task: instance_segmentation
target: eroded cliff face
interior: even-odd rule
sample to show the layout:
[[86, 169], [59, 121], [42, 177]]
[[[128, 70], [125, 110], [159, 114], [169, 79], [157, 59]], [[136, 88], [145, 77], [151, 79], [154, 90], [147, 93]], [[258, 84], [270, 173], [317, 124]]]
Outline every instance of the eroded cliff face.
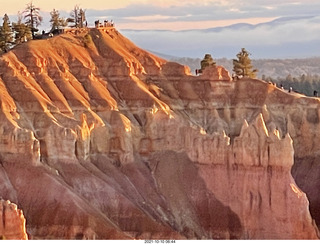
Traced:
[[12, 203], [9, 201], [0, 200], [0, 236], [2, 240], [27, 240], [28, 238], [26, 232], [26, 227], [25, 223], [26, 223], [25, 219], [21, 210], [17, 208], [16, 204]]
[[[35, 239], [135, 239], [317, 239], [317, 227], [313, 219], [319, 221], [318, 173], [316, 164], [318, 147], [316, 143], [319, 123], [319, 100], [295, 94], [289, 94], [263, 81], [248, 79], [232, 81], [228, 72], [222, 67], [208, 69], [200, 76], [192, 76], [187, 67], [166, 61], [138, 48], [113, 28], [83, 30], [77, 35], [70, 33], [45, 40], [33, 41], [21, 45], [0, 58], [0, 86], [1, 90], [0, 135], [1, 176], [0, 194], [3, 198], [12, 200], [24, 211], [29, 235]], [[93, 42], [84, 44], [85, 35], [90, 35]]]

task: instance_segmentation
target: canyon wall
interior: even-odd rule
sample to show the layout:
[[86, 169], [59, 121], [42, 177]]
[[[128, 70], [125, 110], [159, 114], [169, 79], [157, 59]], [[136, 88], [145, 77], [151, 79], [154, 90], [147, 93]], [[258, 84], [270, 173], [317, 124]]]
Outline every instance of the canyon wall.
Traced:
[[2, 240], [27, 240], [28, 238], [26, 232], [25, 219], [21, 210], [17, 208], [17, 206], [9, 201], [0, 200], [0, 236]]
[[[159, 58], [137, 47], [113, 28], [81, 30], [78, 34], [67, 33], [50, 39], [33, 41], [19, 45], [0, 57], [0, 98], [1, 102], [0, 121], [0, 170], [1, 176], [0, 196], [16, 203], [24, 212], [27, 222], [27, 232], [32, 239], [317, 239], [320, 222], [319, 207], [319, 168], [317, 163], [319, 114], [320, 100], [281, 90], [261, 80], [247, 79], [232, 81], [227, 70], [220, 66], [206, 69], [201, 76], [192, 76], [188, 68]], [[91, 35], [92, 42], [84, 44], [85, 35]]]

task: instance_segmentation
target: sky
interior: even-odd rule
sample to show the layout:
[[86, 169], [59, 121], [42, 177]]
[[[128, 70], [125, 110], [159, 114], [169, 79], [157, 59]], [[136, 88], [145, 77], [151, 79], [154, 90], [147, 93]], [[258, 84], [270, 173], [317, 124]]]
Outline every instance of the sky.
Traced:
[[[54, 8], [60, 11], [62, 16], [67, 17], [74, 6], [78, 5], [86, 10], [88, 20], [93, 23], [95, 19], [113, 19], [119, 29], [134, 29], [138, 30], [155, 29], [175, 30], [196, 29], [202, 29], [220, 26], [225, 26], [241, 22], [244, 23], [256, 24], [273, 20], [279, 17], [297, 15], [315, 15], [319, 13], [320, 5], [320, 1], [316, 0], [212, 0], [204, 0], [200, 1], [192, 0], [116, 0], [73, 0], [69, 1], [63, 0], [33, 0], [34, 5], [39, 6], [43, 14], [46, 22], [48, 22], [49, 12]], [[30, 0], [0, 0], [1, 5], [0, 16], [2, 16], [6, 13], [14, 19], [18, 11], [22, 11]], [[43, 27], [48, 27], [48, 23], [43, 23]]]
[[[34, 5], [40, 7], [44, 20], [39, 30], [50, 30], [50, 13], [54, 8], [59, 10], [61, 16], [67, 18], [75, 4], [86, 10], [88, 25], [93, 27], [95, 20], [113, 20], [118, 30], [142, 48], [153, 51], [183, 57], [202, 57], [204, 53], [215, 53], [219, 57], [231, 58], [243, 47], [247, 48], [258, 58], [269, 58], [273, 57], [282, 58], [320, 56], [320, 5], [320, 0], [184, 0], [74, 0], [33, 0]], [[12, 23], [16, 20], [18, 11], [22, 11], [30, 0], [1, 0], [0, 16], [8, 14]], [[236, 28], [228, 28], [228, 26], [242, 23], [249, 24], [251, 26], [241, 25]], [[221, 29], [207, 30], [207, 28], [223, 27]]]

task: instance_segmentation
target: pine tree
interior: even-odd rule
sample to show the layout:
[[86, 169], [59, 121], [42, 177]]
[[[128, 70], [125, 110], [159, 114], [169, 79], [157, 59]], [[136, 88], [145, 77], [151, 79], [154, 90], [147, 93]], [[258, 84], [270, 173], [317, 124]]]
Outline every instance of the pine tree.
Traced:
[[5, 52], [10, 49], [11, 44], [12, 46], [13, 40], [13, 36], [12, 29], [10, 25], [10, 21], [8, 16], [6, 13], [3, 18], [3, 24], [0, 29], [0, 46], [1, 50]]
[[256, 78], [257, 69], [253, 69], [253, 65], [251, 64], [251, 60], [249, 56], [252, 55], [244, 48], [242, 48], [240, 52], [237, 54], [237, 58], [239, 59], [233, 59], [233, 70], [238, 77], [245, 77]]
[[216, 62], [215, 62], [210, 54], [205, 54], [204, 58], [201, 62], [201, 72], [207, 67], [212, 66], [216, 66]]
[[82, 28], [84, 27], [84, 23], [86, 20], [85, 13], [85, 9], [84, 11], [81, 7], [79, 13], [78, 19], [79, 17], [79, 27]]
[[78, 28], [82, 28], [85, 26], [83, 25], [86, 20], [85, 14], [85, 10], [84, 10], [77, 5], [75, 5], [74, 9], [71, 11], [70, 16], [67, 20], [68, 23], [71, 23], [71, 27]]
[[14, 37], [15, 41], [14, 42], [15, 44], [19, 44], [28, 41], [32, 39], [32, 35], [30, 27], [23, 23], [22, 22], [22, 16], [20, 12], [18, 14], [18, 19], [17, 23], [13, 23]]
[[32, 2], [30, 2], [27, 6], [25, 10], [23, 11], [24, 17], [25, 21], [26, 20], [25, 24], [29, 26], [31, 30], [32, 34], [32, 38], [34, 38], [36, 36], [33, 34], [39, 30], [35, 27], [37, 27], [40, 25], [43, 19], [41, 15], [40, 14], [40, 8], [34, 6]]
[[67, 21], [63, 18], [60, 17], [60, 14], [58, 10], [53, 9], [53, 10], [54, 11], [50, 12], [51, 18], [50, 20], [51, 24], [51, 32], [53, 32], [55, 30], [59, 30], [66, 26], [67, 26]]

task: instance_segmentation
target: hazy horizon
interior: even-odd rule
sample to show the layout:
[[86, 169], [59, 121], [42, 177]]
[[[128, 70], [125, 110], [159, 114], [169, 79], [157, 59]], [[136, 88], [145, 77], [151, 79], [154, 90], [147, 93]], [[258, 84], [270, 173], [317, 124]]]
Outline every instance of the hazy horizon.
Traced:
[[[142, 48], [170, 55], [181, 57], [202, 57], [203, 53], [212, 53], [216, 56], [229, 58], [234, 57], [241, 47], [245, 47], [253, 54], [253, 58], [301, 58], [320, 55], [319, 43], [320, 39], [320, 2], [313, 0], [298, 1], [286, 0], [282, 1], [268, 0], [264, 1], [260, 0], [216, 0], [192, 1], [164, 0], [160, 1], [142, 0], [130, 1], [132, 0], [112, 1], [93, 0], [89, 1], [80, 0], [67, 2], [59, 0], [54, 1], [34, 0], [34, 5], [41, 8], [41, 13], [44, 18], [42, 25], [38, 27], [40, 31], [50, 29], [50, 12], [54, 8], [59, 10], [61, 17], [68, 17], [73, 7], [77, 5], [85, 9], [89, 26], [94, 26], [94, 20], [113, 20], [118, 30]], [[29, 1], [13, 0], [8, 3], [4, 4], [0, 10], [0, 15], [8, 14], [12, 23], [16, 21], [18, 11], [23, 11]], [[249, 24], [234, 28], [229, 28], [230, 25], [241, 24]], [[222, 27], [218, 30], [209, 31], [205, 29]], [[275, 22], [286, 17], [289, 20], [281, 22]]]
[[[156, 30], [163, 29], [170, 30], [201, 29], [225, 26], [238, 23], [243, 23], [256, 24], [266, 22], [280, 17], [293, 16], [319, 15], [320, 3], [314, 0], [295, 1], [289, 0], [278, 1], [272, 0], [267, 0], [263, 1], [259, 0], [217, 0], [213, 1], [209, 0], [205, 0], [200, 2], [192, 0], [183, 0], [185, 1], [171, 0], [152, 1], [150, 0], [122, 0], [117, 2], [109, 0], [104, 1], [100, 0], [93, 0], [89, 1], [83, 0], [71, 1], [67, 1], [58, 0], [49, 2], [44, 0], [33, 0], [34, 5], [40, 8], [43, 14], [46, 15], [55, 8], [60, 11], [63, 17], [68, 17], [68, 15], [76, 4], [86, 10], [88, 19], [113, 19], [117, 24], [118, 28], [122, 29], [149, 30]], [[0, 10], [1, 17], [6, 13], [12, 16], [17, 15], [18, 11], [23, 11], [26, 6], [30, 1], [12, 0], [9, 3], [3, 4]]]

